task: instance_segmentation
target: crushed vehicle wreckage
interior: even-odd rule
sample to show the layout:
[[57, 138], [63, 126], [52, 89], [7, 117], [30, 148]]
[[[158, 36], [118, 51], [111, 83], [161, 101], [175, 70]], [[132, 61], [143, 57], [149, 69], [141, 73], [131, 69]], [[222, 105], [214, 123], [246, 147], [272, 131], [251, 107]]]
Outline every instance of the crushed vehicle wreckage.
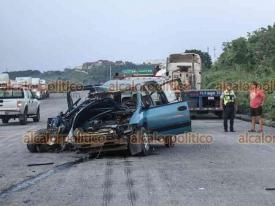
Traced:
[[53, 150], [63, 151], [69, 149], [78, 150], [99, 151], [128, 150], [131, 155], [141, 154], [146, 155], [150, 153], [150, 148], [154, 141], [162, 139], [162, 142], [168, 147], [173, 146], [174, 140], [174, 136], [180, 134], [191, 131], [191, 125], [190, 114], [187, 103], [184, 99], [183, 92], [173, 88], [173, 84], [181, 85], [180, 80], [169, 81], [162, 83], [155, 81], [139, 81], [133, 88], [132, 80], [116, 80], [116, 84], [131, 85], [128, 89], [111, 89], [110, 85], [114, 84], [113, 79], [101, 86], [96, 86], [91, 88], [87, 99], [80, 103], [80, 98], [74, 102], [69, 91], [67, 95], [68, 110], [53, 118], [48, 118], [47, 129], [44, 129], [27, 133], [24, 140], [27, 144], [27, 147], [30, 152], [45, 152]]

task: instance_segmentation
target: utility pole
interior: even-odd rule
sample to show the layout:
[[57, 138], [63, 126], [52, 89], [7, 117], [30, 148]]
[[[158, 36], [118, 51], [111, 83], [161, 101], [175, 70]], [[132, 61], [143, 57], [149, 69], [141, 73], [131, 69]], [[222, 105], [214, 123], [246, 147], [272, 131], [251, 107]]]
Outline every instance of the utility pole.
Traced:
[[195, 67], [195, 56], [193, 53], [192, 58], [192, 81], [191, 86], [192, 90], [196, 89], [196, 81], [195, 70], [194, 65]]
[[214, 60], [216, 60], [216, 49], [215, 45], [213, 49], [214, 53]]

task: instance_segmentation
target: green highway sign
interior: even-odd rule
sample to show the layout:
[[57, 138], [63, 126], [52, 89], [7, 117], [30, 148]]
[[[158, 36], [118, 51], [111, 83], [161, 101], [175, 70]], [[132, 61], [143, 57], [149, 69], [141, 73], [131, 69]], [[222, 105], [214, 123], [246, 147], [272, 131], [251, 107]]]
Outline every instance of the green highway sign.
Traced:
[[152, 75], [153, 73], [153, 69], [149, 68], [145, 68], [143, 69], [126, 69], [122, 71], [123, 74], [132, 75], [132, 74], [145, 75]]

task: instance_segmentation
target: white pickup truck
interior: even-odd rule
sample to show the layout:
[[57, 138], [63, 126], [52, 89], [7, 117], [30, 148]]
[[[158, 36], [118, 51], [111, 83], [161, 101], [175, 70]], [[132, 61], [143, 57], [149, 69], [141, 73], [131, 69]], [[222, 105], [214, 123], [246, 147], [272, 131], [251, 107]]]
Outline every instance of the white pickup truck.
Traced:
[[35, 100], [34, 96], [29, 89], [15, 88], [0, 88], [0, 120], [1, 118], [3, 123], [8, 123], [10, 119], [12, 119], [19, 118], [20, 124], [23, 125], [27, 123], [27, 118], [33, 118], [34, 123], [35, 122], [39, 122], [40, 118], [40, 103], [36, 98]]

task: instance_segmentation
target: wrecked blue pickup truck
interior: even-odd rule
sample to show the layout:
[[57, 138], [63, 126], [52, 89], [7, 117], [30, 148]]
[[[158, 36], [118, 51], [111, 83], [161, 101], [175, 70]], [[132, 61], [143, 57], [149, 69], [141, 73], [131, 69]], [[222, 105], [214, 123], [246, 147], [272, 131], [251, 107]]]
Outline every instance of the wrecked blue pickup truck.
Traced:
[[[45, 152], [53, 150], [63, 151], [69, 148], [75, 150], [103, 151], [124, 150], [128, 150], [131, 155], [135, 155], [139, 154], [146, 155], [150, 153], [152, 144], [161, 139], [166, 146], [170, 147], [174, 145], [175, 135], [185, 133], [191, 131], [191, 124], [190, 115], [187, 102], [182, 100], [184, 99], [183, 92], [179, 90], [181, 84], [180, 80], [176, 80], [164, 82], [152, 81], [136, 81], [134, 85], [130, 80], [111, 80], [103, 85], [91, 88], [87, 99], [81, 103], [80, 99], [74, 102], [69, 92], [67, 96], [68, 109], [65, 113], [61, 113], [56, 117], [48, 119], [47, 129], [37, 131], [27, 134], [26, 139], [27, 147], [30, 152]], [[124, 85], [123, 89], [121, 85]]]

